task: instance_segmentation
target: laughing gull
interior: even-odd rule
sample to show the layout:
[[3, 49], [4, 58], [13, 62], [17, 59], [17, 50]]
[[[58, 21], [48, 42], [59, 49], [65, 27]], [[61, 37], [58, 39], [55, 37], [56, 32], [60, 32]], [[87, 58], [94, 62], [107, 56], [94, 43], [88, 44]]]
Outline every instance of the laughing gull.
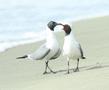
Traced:
[[79, 64], [79, 59], [82, 58], [80, 59], [85, 59], [84, 54], [83, 56], [83, 51], [80, 44], [77, 42], [74, 36], [70, 26], [67, 24], [63, 25], [62, 23], [63, 29], [65, 31], [65, 35], [63, 49], [63, 56], [64, 54], [67, 58], [68, 64], [68, 68], [67, 73], [69, 73], [69, 61], [70, 59], [77, 60], [77, 66], [75, 70], [74, 69], [75, 72], [79, 71], [79, 66], [78, 68]]
[[27, 55], [25, 55], [21, 57], [17, 57], [17, 59], [21, 59], [26, 58], [36, 60], [40, 60], [45, 59], [45, 66], [46, 64], [45, 69], [45, 70], [43, 74], [46, 74], [47, 72], [47, 68], [51, 71], [49, 72], [56, 73], [49, 67], [48, 63], [50, 59], [51, 60], [55, 59], [59, 57], [61, 53], [61, 50], [55, 35], [54, 33], [54, 29], [57, 25], [61, 25], [60, 24], [53, 21], [51, 21], [46, 25], [48, 26], [47, 29], [47, 34], [48, 34], [46, 39], [46, 43], [41, 46], [40, 47], [39, 49], [32, 53]]

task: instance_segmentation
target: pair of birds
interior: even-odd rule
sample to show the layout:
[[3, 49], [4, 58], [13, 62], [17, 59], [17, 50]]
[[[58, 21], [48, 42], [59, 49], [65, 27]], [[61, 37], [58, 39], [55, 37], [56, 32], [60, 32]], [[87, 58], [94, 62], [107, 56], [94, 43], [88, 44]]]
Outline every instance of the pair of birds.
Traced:
[[50, 60], [51, 60], [55, 59], [59, 57], [62, 51], [58, 42], [54, 33], [54, 30], [57, 25], [59, 25], [63, 26], [63, 30], [65, 31], [65, 35], [63, 49], [63, 56], [64, 54], [67, 58], [68, 66], [67, 72], [68, 74], [70, 73], [69, 70], [69, 62], [71, 59], [76, 60], [77, 60], [77, 66], [74, 71], [76, 72], [79, 71], [79, 59], [82, 58], [80, 59], [85, 59], [81, 46], [76, 40], [72, 32], [71, 27], [67, 24], [63, 25], [65, 24], [58, 23], [53, 21], [51, 21], [46, 25], [48, 26], [47, 33], [48, 34], [46, 39], [46, 43], [44, 45], [40, 46], [40, 48], [34, 52], [30, 54], [19, 57], [17, 57], [17, 59], [21, 59], [26, 58], [36, 60], [40, 60], [45, 59], [45, 70], [43, 74], [46, 74], [47, 73], [47, 69], [51, 70], [50, 71], [50, 72], [55, 73], [49, 66], [48, 64]]

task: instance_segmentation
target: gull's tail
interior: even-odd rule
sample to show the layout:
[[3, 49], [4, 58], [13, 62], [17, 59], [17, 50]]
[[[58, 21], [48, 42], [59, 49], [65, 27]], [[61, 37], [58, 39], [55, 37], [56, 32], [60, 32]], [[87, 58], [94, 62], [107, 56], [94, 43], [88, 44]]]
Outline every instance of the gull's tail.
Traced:
[[27, 55], [23, 55], [25, 56], [18, 57], [15, 59], [24, 59], [28, 57]]

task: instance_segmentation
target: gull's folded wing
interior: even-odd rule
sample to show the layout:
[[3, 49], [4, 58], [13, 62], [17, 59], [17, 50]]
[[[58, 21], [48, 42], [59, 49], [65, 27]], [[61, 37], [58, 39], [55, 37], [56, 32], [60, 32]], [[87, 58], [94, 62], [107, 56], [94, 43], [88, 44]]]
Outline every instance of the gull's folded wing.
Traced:
[[28, 58], [35, 60], [39, 60], [43, 59], [47, 54], [48, 56], [48, 54], [50, 51], [50, 49], [46, 47], [45, 43], [44, 45], [43, 45], [33, 53], [28, 55]]

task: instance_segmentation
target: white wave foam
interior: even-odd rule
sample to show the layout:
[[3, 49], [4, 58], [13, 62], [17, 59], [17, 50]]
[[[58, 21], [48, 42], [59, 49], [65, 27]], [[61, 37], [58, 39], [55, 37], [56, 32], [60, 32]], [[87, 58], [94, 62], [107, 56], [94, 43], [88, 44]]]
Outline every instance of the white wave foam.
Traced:
[[19, 40], [15, 40], [5, 41], [1, 41], [0, 44], [0, 52], [3, 52], [10, 48], [12, 48], [16, 46], [25, 44], [32, 43], [46, 39], [45, 38], [45, 32], [40, 33], [28, 32], [23, 34], [22, 34], [24, 38], [25, 39]]

